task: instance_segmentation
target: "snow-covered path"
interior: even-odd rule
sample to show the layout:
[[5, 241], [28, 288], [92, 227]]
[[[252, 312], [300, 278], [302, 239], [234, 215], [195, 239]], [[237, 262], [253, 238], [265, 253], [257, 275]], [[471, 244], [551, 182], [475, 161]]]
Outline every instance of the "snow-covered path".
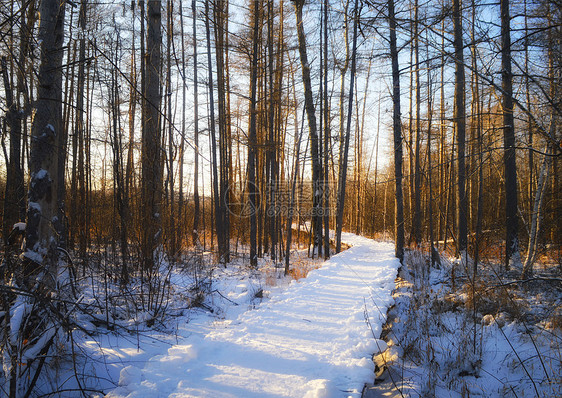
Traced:
[[[365, 382], [372, 382], [374, 369], [371, 359], [372, 354], [385, 346], [384, 342], [373, 339], [373, 332], [378, 338], [388, 307], [392, 302], [391, 294], [399, 263], [395, 257], [392, 244], [378, 242], [351, 234], [342, 234], [342, 240], [353, 246], [324, 263], [321, 268], [311, 272], [308, 277], [292, 284], [282, 293], [261, 304], [257, 309], [244, 312], [235, 321], [219, 323], [204, 336], [192, 335], [159, 355], [152, 358], [141, 368], [128, 366], [121, 371], [119, 387], [110, 393], [109, 397], [315, 397], [359, 397]], [[367, 311], [372, 330], [364, 319]]]

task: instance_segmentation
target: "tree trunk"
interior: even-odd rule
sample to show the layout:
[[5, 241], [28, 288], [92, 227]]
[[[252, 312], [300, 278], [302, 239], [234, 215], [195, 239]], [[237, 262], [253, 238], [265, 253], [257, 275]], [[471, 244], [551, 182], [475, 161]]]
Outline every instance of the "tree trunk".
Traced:
[[393, 98], [393, 127], [394, 149], [394, 166], [395, 188], [395, 255], [402, 263], [404, 256], [404, 210], [402, 184], [402, 169], [403, 157], [400, 102], [400, 76], [398, 58], [398, 53], [396, 39], [396, 25], [394, 0], [388, 0], [388, 10], [390, 34], [390, 51], [392, 66]]
[[509, 0], [500, 0], [501, 16], [501, 44], [502, 66], [502, 97], [503, 119], [504, 154], [506, 224], [506, 253], [505, 264], [506, 270], [510, 268], [512, 262], [516, 263], [520, 263], [519, 252], [518, 229], [518, 219], [517, 215], [518, 207], [517, 176], [515, 150], [515, 135], [513, 111], [513, 91], [512, 82], [511, 59], [510, 17], [509, 8]]
[[172, 55], [173, 25], [173, 0], [167, 0], [167, 33], [166, 76], [166, 90], [167, 104], [166, 115], [168, 135], [168, 175], [167, 180], [170, 194], [169, 199], [169, 231], [170, 241], [169, 252], [172, 260], [178, 253], [177, 241], [178, 241], [176, 226], [175, 192], [174, 155], [176, 147], [173, 138], [173, 124], [172, 101], [172, 89], [171, 85], [172, 65], [171, 59]]
[[[128, 251], [128, 223], [125, 188], [123, 173], [122, 157], [123, 151], [122, 143], [119, 125], [120, 112], [119, 105], [120, 104], [119, 95], [118, 74], [116, 68], [112, 74], [112, 79], [110, 101], [112, 124], [111, 133], [112, 131], [111, 144], [113, 152], [113, 175], [114, 205], [119, 215], [120, 227], [120, 243], [122, 262], [120, 281], [122, 285], [128, 284], [129, 276], [127, 263]], [[115, 52], [116, 62], [119, 55], [119, 39], [117, 35], [117, 40]]]
[[[193, 105], [194, 119], [194, 189], [193, 193], [194, 199], [194, 214], [192, 234], [192, 241], [194, 246], [200, 245], [199, 234], [200, 205], [199, 192], [199, 121], [198, 106], [198, 68], [197, 45], [193, 45], [193, 73], [194, 77], [193, 90], [194, 94], [193, 95], [194, 101]], [[194, 43], [197, 43], [197, 18], [196, 1], [192, 0], [191, 7], [192, 7], [193, 29], [193, 37]]]
[[270, 251], [270, 257], [274, 262], [276, 259], [276, 249], [278, 237], [277, 234], [277, 221], [278, 213], [276, 207], [277, 185], [277, 168], [276, 164], [277, 156], [277, 148], [278, 148], [275, 131], [275, 110], [276, 112], [275, 101], [277, 100], [276, 91], [281, 88], [274, 85], [274, 36], [273, 27], [274, 23], [273, 4], [273, 0], [268, 0], [267, 5], [267, 22], [268, 34], [267, 38], [268, 86], [269, 87], [268, 120], [267, 167], [269, 171], [269, 177], [267, 183], [268, 199], [266, 216], [268, 219], [269, 230], [268, 231], [271, 242]]
[[324, 162], [323, 166], [324, 170], [323, 192], [324, 228], [324, 258], [328, 259], [330, 255], [329, 220], [330, 220], [330, 206], [329, 162], [329, 155], [331, 128], [330, 127], [330, 103], [328, 95], [328, 6], [324, 3], [323, 16], [323, 68], [324, 72], [323, 79], [323, 87], [324, 137], [323, 135], [324, 143]]
[[309, 130], [312, 165], [312, 193], [313, 197], [312, 220], [312, 231], [314, 239], [313, 246], [313, 251], [319, 247], [321, 236], [322, 235], [320, 210], [321, 200], [321, 188], [320, 184], [321, 168], [321, 161], [319, 157], [319, 143], [312, 87], [310, 66], [307, 54], [307, 48], [302, 16], [304, 0], [293, 0], [296, 17], [300, 59], [301, 63], [303, 83], [305, 92], [305, 107], [307, 115]]
[[219, 181], [219, 205], [216, 217], [221, 226], [217, 231], [217, 236], [220, 262], [227, 264], [230, 260], [230, 243], [229, 245], [230, 222], [229, 213], [227, 209], [229, 182], [229, 146], [227, 117], [229, 113], [227, 108], [226, 87], [226, 66], [225, 62], [226, 44], [226, 28], [228, 8], [227, 10], [228, 1], [213, 2], [214, 19], [215, 49], [217, 76], [217, 85], [219, 145]]
[[[298, 108], [295, 108], [295, 150], [293, 166], [293, 170], [291, 178], [291, 189], [289, 211], [286, 228], [287, 232], [287, 238], [285, 252], [285, 265], [284, 274], [286, 277], [289, 273], [290, 257], [292, 238], [292, 228], [293, 216], [295, 212], [295, 199], [297, 183], [299, 173], [300, 159], [300, 148], [302, 136], [302, 126], [299, 131], [298, 114]], [[300, 222], [297, 222], [297, 227], [300, 234]], [[294, 82], [294, 73], [292, 73], [293, 80]]]
[[414, 27], [413, 31], [414, 41], [415, 71], [415, 97], [416, 114], [415, 129], [414, 182], [414, 197], [413, 232], [414, 241], [418, 247], [421, 243], [422, 236], [421, 217], [422, 219], [421, 210], [421, 161], [420, 157], [421, 135], [421, 117], [420, 113], [421, 99], [419, 51], [419, 34], [418, 27], [419, 9], [418, 0], [415, 0], [414, 9]]
[[178, 215], [179, 225], [177, 226], [178, 230], [179, 247], [180, 251], [184, 246], [184, 240], [186, 229], [184, 225], [186, 218], [184, 214], [185, 209], [184, 196], [184, 172], [185, 154], [186, 132], [186, 108], [187, 100], [186, 57], [184, 23], [184, 15], [183, 2], [180, 0], [179, 3], [180, 23], [181, 51], [181, 81], [182, 93], [181, 124], [181, 130], [179, 154], [179, 162], [178, 179], [179, 183], [178, 202]]
[[143, 122], [144, 126], [142, 140], [142, 189], [141, 193], [142, 219], [142, 261], [144, 270], [153, 271], [157, 258], [157, 251], [161, 245], [162, 237], [161, 203], [162, 199], [162, 160], [160, 110], [161, 99], [160, 90], [161, 62], [161, 0], [149, 0], [147, 12], [147, 30], [145, 64], [145, 80], [143, 84]]
[[257, 129], [257, 98], [258, 58], [259, 24], [260, 26], [259, 15], [259, 6], [260, 2], [257, 0], [253, 0], [254, 9], [253, 34], [251, 62], [250, 95], [250, 126], [248, 142], [248, 190], [250, 205], [250, 266], [257, 267], [257, 203], [256, 170], [255, 157], [256, 159]]
[[[546, 154], [542, 164], [537, 185], [537, 189], [535, 194], [531, 225], [529, 233], [529, 239], [527, 255], [524, 263], [521, 278], [526, 279], [531, 277], [533, 272], [533, 265], [536, 259], [537, 252], [538, 250], [539, 236], [541, 229], [544, 207], [544, 200], [547, 187], [547, 183], [549, 175], [551, 159], [551, 152], [549, 146], [545, 150]], [[554, 120], [550, 122], [554, 125]]]
[[356, 64], [357, 42], [358, 18], [358, 0], [356, 0], [354, 8], [354, 16], [353, 39], [351, 59], [351, 76], [346, 130], [343, 153], [340, 148], [340, 164], [338, 190], [336, 225], [336, 253], [341, 252], [341, 236], [343, 224], [343, 215], [344, 211], [346, 187], [348, 154], [351, 131], [351, 125], [353, 102], [355, 84]]
[[15, 223], [22, 221], [20, 209], [25, 197], [24, 194], [24, 186], [23, 171], [21, 167], [21, 159], [22, 155], [21, 150], [21, 120], [19, 116], [20, 112], [14, 99], [8, 73], [7, 58], [2, 56], [1, 63], [6, 99], [7, 110], [5, 118], [9, 131], [10, 153], [7, 166], [6, 175], [6, 185], [4, 198], [3, 221], [3, 232], [4, 244], [8, 244], [8, 238], [12, 230]]
[[458, 215], [458, 226], [457, 249], [459, 255], [463, 255], [466, 251], [467, 247], [467, 211], [468, 205], [466, 193], [465, 143], [466, 127], [465, 90], [465, 77], [463, 47], [462, 26], [462, 14], [460, 0], [453, 0], [454, 45], [455, 52], [454, 56], [455, 60], [455, 83], [454, 106], [454, 123], [456, 132], [457, 144], [457, 165], [458, 203], [457, 207]]
[[62, 105], [62, 65], [64, 30], [64, 4], [57, 0], [43, 0], [40, 7], [41, 20], [38, 40], [41, 44], [41, 58], [37, 81], [37, 99], [35, 104], [36, 110], [33, 121], [32, 130], [30, 167], [31, 179], [29, 184], [26, 237], [24, 249], [24, 278], [30, 285], [35, 283], [34, 277], [43, 269], [46, 273], [44, 283], [50, 290], [55, 289], [58, 237], [54, 232], [52, 222], [59, 214], [58, 207], [59, 201], [57, 195], [59, 181], [57, 136], [63, 134]]

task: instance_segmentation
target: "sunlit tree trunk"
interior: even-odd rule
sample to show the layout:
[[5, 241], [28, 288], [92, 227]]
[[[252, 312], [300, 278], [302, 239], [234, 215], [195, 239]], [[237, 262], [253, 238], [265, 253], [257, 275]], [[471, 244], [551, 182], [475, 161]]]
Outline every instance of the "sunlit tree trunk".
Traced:
[[466, 191], [465, 147], [466, 121], [465, 98], [465, 77], [463, 47], [462, 17], [461, 0], [453, 0], [454, 45], [455, 73], [454, 116], [454, 123], [456, 132], [457, 146], [457, 189], [458, 195], [457, 199], [458, 223], [457, 250], [461, 255], [467, 248], [467, 211], [468, 205]]
[[200, 244], [199, 237], [200, 204], [199, 191], [199, 115], [198, 110], [199, 106], [198, 99], [198, 67], [197, 38], [197, 16], [196, 1], [192, 0], [191, 6], [192, 8], [193, 30], [193, 38], [194, 42], [193, 51], [193, 74], [194, 78], [193, 89], [194, 132], [194, 189], [193, 193], [194, 201], [194, 210], [192, 236], [192, 241], [194, 246]]
[[413, 37], [414, 41], [415, 73], [415, 105], [416, 109], [415, 132], [414, 179], [414, 198], [413, 225], [413, 238], [417, 246], [421, 245], [422, 234], [421, 221], [422, 223], [421, 206], [421, 161], [420, 157], [421, 135], [421, 117], [420, 113], [421, 101], [421, 92], [419, 50], [419, 31], [418, 27], [419, 9], [418, 0], [415, 0], [414, 6]]
[[336, 220], [336, 253], [341, 252], [341, 236], [343, 225], [343, 219], [345, 200], [347, 172], [347, 166], [349, 146], [351, 131], [351, 124], [354, 95], [356, 66], [357, 40], [358, 20], [358, 1], [356, 0], [354, 8], [354, 16], [353, 39], [351, 59], [351, 73], [348, 108], [347, 121], [345, 136], [345, 140], [343, 144], [343, 148], [340, 148], [340, 165], [338, 187], [337, 209]]
[[217, 236], [219, 251], [219, 255], [221, 263], [228, 263], [230, 260], [230, 218], [227, 208], [230, 171], [230, 156], [229, 123], [227, 122], [229, 113], [227, 97], [226, 54], [227, 49], [226, 36], [228, 5], [228, 1], [213, 2], [213, 5], [216, 67], [217, 73], [217, 95], [218, 117], [218, 128], [219, 138], [218, 142], [219, 158], [219, 191], [217, 194], [219, 198], [219, 204], [216, 216], [218, 222], [220, 222], [221, 227], [217, 229]]
[[396, 25], [394, 0], [388, 0], [388, 7], [390, 46], [390, 52], [392, 65], [393, 99], [393, 130], [394, 152], [395, 202], [395, 255], [402, 263], [404, 256], [404, 216], [402, 184], [402, 169], [403, 157], [400, 102], [400, 76], [398, 58], [398, 53], [396, 39]]
[[323, 91], [324, 133], [323, 137], [324, 141], [323, 162], [324, 175], [323, 188], [323, 202], [324, 218], [323, 222], [324, 230], [324, 259], [330, 258], [330, 240], [329, 233], [330, 211], [329, 154], [331, 129], [330, 122], [330, 103], [328, 93], [328, 9], [328, 5], [324, 3], [323, 10], [323, 83]]
[[257, 132], [257, 101], [258, 57], [259, 26], [260, 22], [259, 17], [259, 6], [260, 2], [257, 0], [253, 0], [254, 12], [252, 51], [251, 59], [250, 98], [250, 121], [248, 143], [248, 193], [251, 207], [250, 222], [250, 265], [257, 268], [257, 210], [256, 197], [258, 193], [256, 185], [256, 166], [255, 162], [256, 156]]
[[177, 242], [178, 240], [176, 227], [175, 188], [175, 178], [174, 169], [175, 157], [174, 155], [176, 148], [173, 137], [174, 137], [172, 105], [172, 43], [174, 31], [173, 24], [173, 1], [167, 0], [167, 43], [166, 47], [167, 51], [166, 58], [166, 93], [167, 103], [166, 116], [168, 136], [168, 154], [167, 159], [168, 163], [167, 170], [168, 173], [167, 178], [169, 193], [169, 232], [170, 242], [169, 251], [173, 259], [178, 251]]
[[303, 82], [305, 94], [305, 107], [307, 115], [309, 130], [310, 146], [312, 162], [312, 185], [313, 203], [312, 230], [314, 242], [313, 245], [314, 250], [319, 247], [322, 232], [320, 227], [321, 223], [319, 212], [321, 201], [321, 189], [320, 185], [321, 165], [319, 155], [319, 147], [317, 127], [314, 102], [312, 90], [312, 85], [310, 65], [308, 60], [306, 40], [303, 23], [302, 15], [304, 0], [293, 0], [296, 16], [298, 40]]

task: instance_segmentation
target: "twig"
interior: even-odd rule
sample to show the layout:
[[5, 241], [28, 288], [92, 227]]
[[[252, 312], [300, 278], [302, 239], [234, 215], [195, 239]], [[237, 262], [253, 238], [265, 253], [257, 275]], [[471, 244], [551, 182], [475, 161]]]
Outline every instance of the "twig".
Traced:
[[364, 299], [364, 312], [365, 320], [374, 338], [381, 355], [384, 365], [388, 370], [388, 373], [390, 378], [393, 385], [403, 398], [404, 398], [404, 396], [402, 392], [398, 387], [398, 386], [393, 377], [388, 364], [381, 350], [378, 342], [378, 338], [375, 335], [369, 316], [365, 298]]
[[486, 292], [494, 289], [506, 287], [511, 285], [528, 283], [531, 282], [536, 281], [555, 282], [562, 283], [562, 279], [560, 278], [552, 278], [538, 277], [534, 277], [532, 278], [521, 280], [515, 280], [508, 282], [502, 283], [492, 286], [489, 287], [484, 290]]
[[219, 290], [216, 289], [210, 292], [212, 293], [216, 292], [217, 293], [226, 300], [228, 301], [236, 306], [240, 305], [239, 304], [231, 300], [223, 295]]
[[[535, 396], [539, 397], [540, 395], [538, 391], [537, 387], [532, 377], [528, 371], [522, 360], [508, 338], [503, 330], [503, 326], [502, 328], [498, 323], [498, 327], [500, 331], [512, 350], [519, 361], [521, 363], [522, 367], [532, 383], [534, 388], [537, 395]], [[495, 317], [492, 313], [492, 316], [496, 322], [497, 325], [497, 322]]]

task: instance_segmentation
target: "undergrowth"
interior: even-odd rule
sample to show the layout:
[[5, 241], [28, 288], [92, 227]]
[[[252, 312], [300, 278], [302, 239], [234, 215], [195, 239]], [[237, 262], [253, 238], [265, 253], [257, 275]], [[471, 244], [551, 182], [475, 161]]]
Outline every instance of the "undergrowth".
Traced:
[[416, 250], [406, 251], [404, 262], [396, 281], [395, 304], [391, 309], [381, 337], [387, 341], [390, 349], [374, 358], [377, 366], [377, 379], [368, 396], [425, 397], [467, 397], [472, 396], [497, 397], [556, 397], [562, 389], [562, 284], [560, 266], [555, 264], [536, 266], [536, 276], [528, 280], [520, 280], [517, 270], [506, 272], [494, 263], [486, 262], [478, 264], [477, 274], [473, 275], [473, 264], [471, 258], [457, 259], [441, 258], [441, 267], [430, 267], [428, 256]]

